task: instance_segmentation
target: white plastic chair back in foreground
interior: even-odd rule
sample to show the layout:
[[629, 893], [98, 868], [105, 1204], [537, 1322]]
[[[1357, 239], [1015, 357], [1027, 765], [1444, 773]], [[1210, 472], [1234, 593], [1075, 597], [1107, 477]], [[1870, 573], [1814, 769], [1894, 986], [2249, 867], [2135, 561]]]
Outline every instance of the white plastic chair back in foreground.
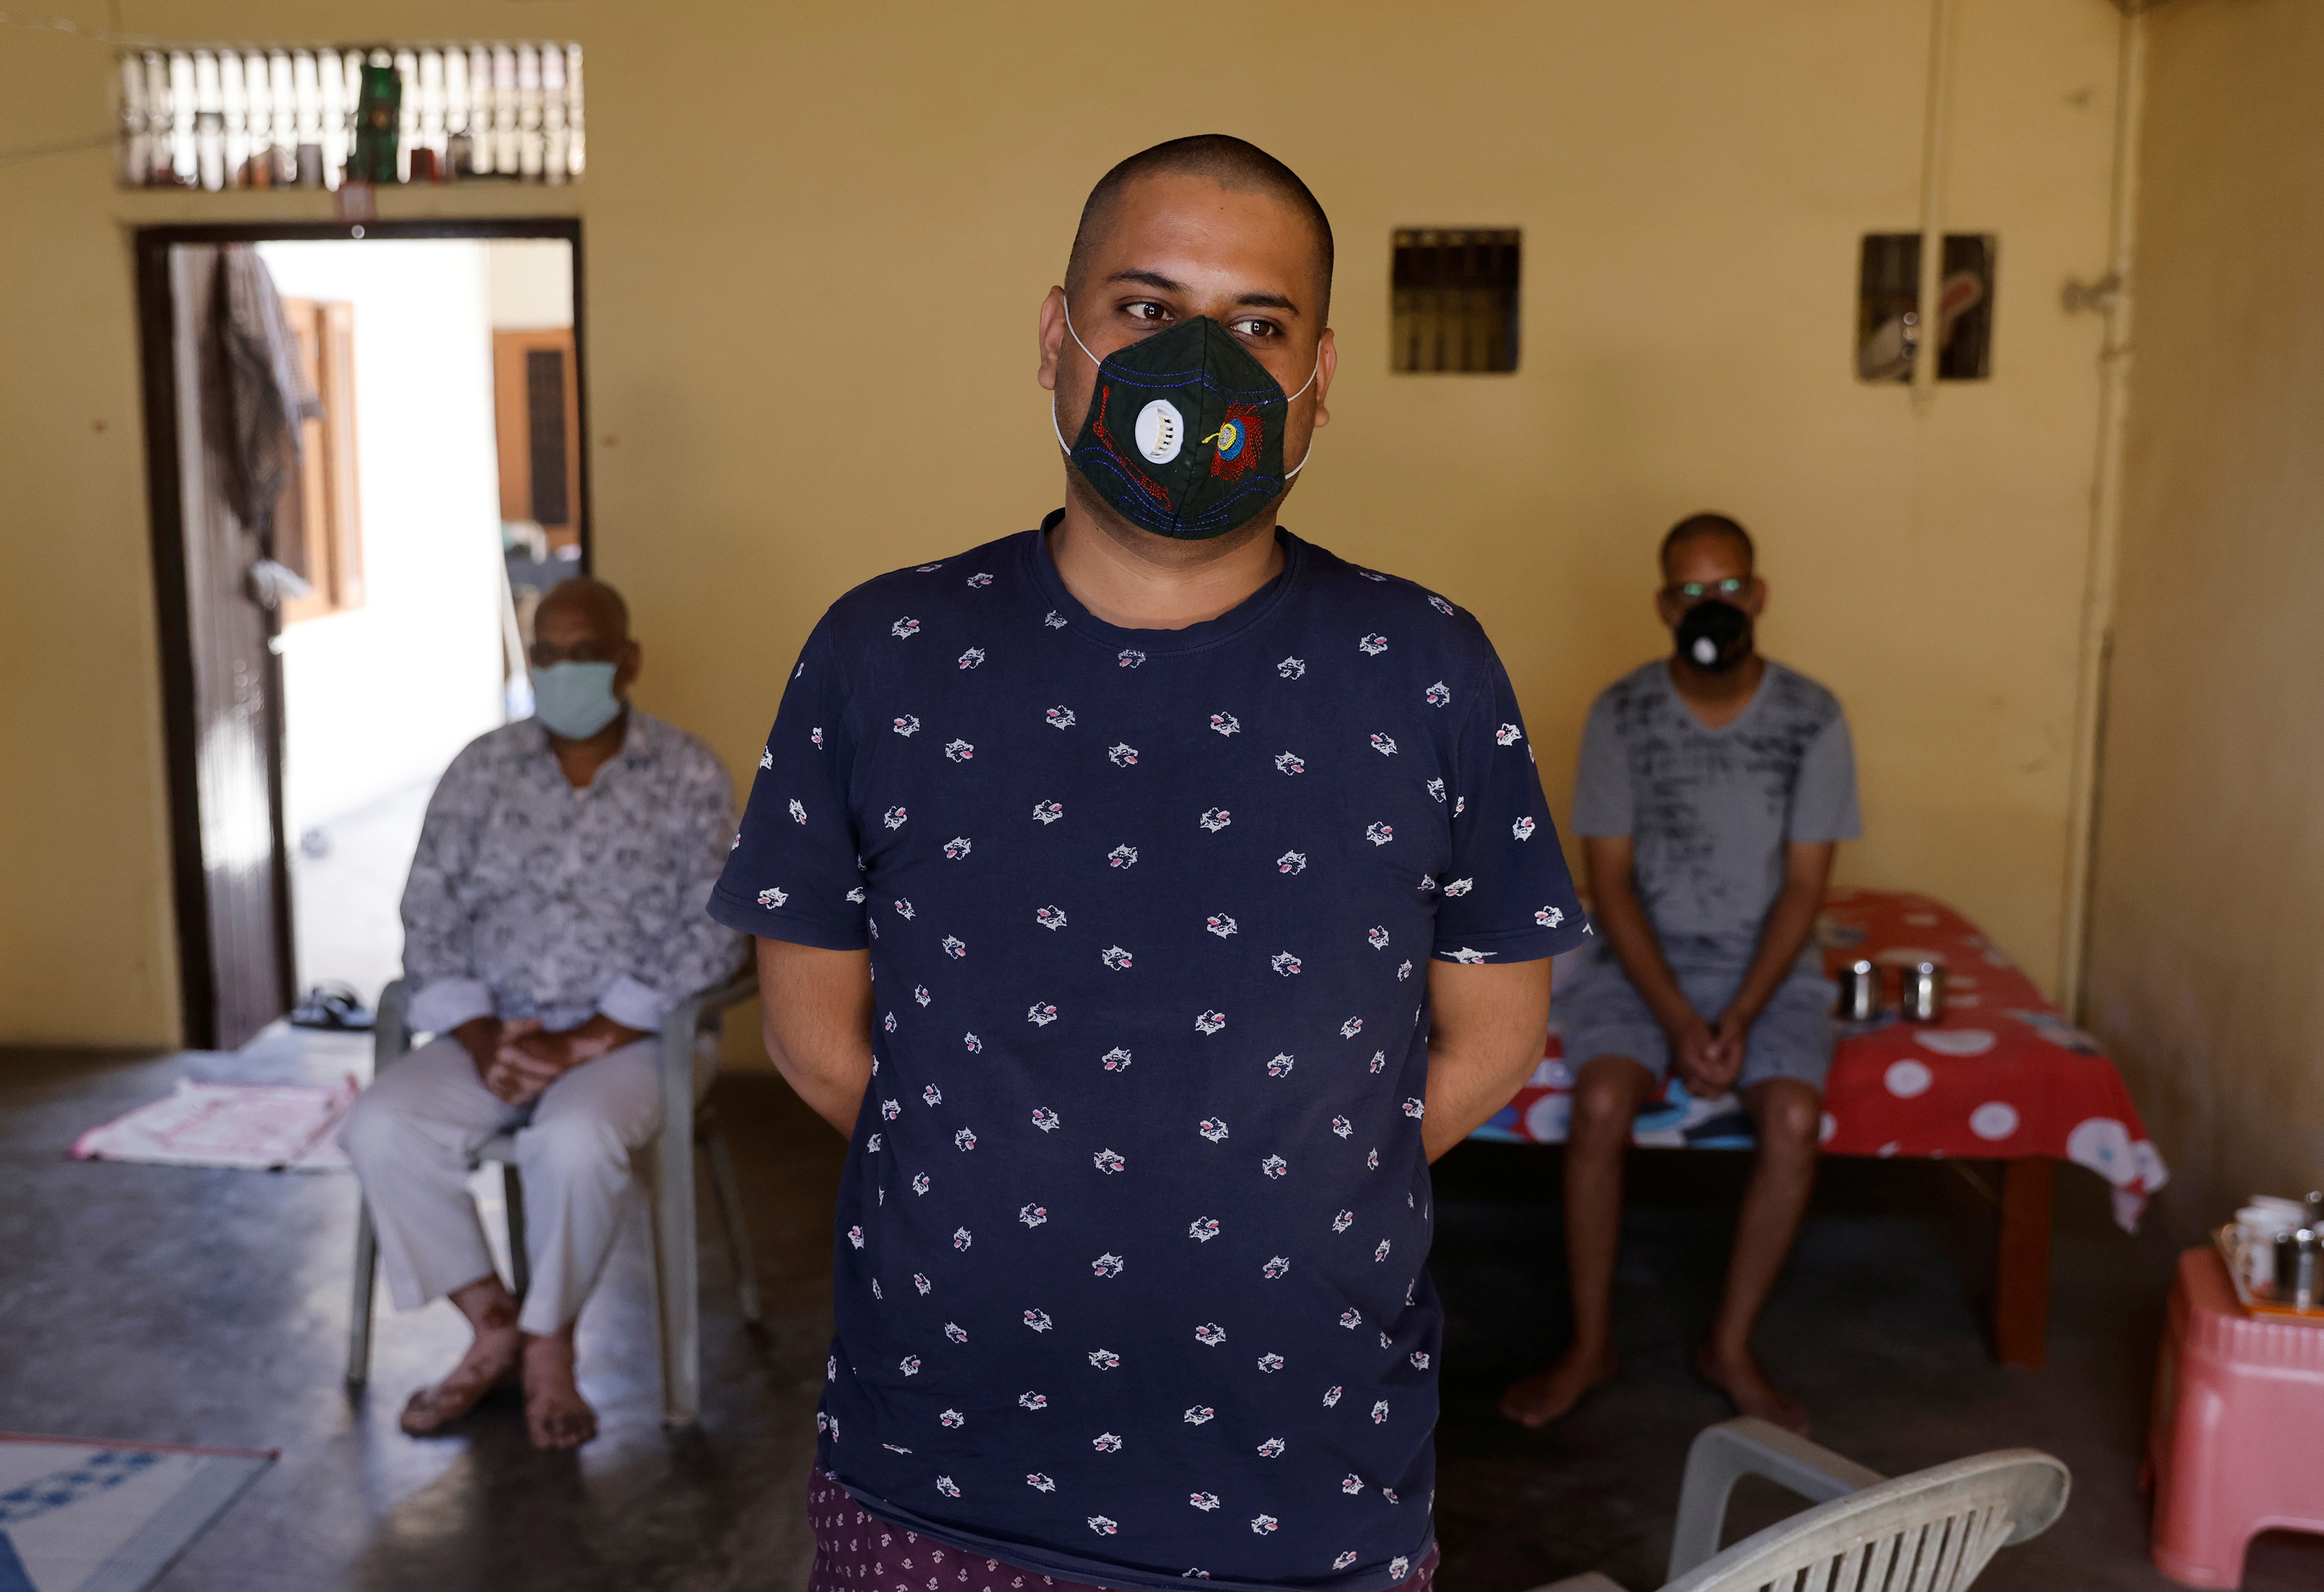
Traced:
[[2063, 1508], [2070, 1481], [2063, 1462], [2034, 1449], [2008, 1449], [1976, 1456], [1868, 1486], [1779, 1522], [1668, 1582], [1662, 1592], [1960, 1592], [1969, 1586], [2001, 1546], [2030, 1538], [2047, 1528]]

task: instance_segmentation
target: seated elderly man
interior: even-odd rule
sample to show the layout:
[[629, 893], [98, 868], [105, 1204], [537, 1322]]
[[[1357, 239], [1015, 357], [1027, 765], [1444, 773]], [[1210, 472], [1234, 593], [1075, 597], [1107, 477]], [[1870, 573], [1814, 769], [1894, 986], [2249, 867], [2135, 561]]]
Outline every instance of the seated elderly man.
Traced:
[[[705, 914], [735, 828], [730, 781], [722, 764], [703, 743], [628, 704], [641, 657], [620, 596], [606, 584], [579, 578], [554, 587], [538, 607], [531, 659], [537, 716], [481, 736], [455, 759], [431, 798], [402, 903], [411, 1028], [438, 1036], [390, 1067], [358, 1100], [341, 1135], [371, 1208], [392, 1299], [407, 1310], [447, 1295], [474, 1328], [474, 1343], [447, 1377], [413, 1395], [401, 1420], [407, 1433], [431, 1434], [467, 1413], [488, 1390], [521, 1375], [530, 1439], [540, 1448], [573, 1448], [595, 1435], [595, 1417], [574, 1382], [574, 1323], [609, 1254], [633, 1152], [661, 1125], [655, 1032], [680, 999], [736, 970], [742, 940]], [[512, 1128], [524, 1191], [531, 1282], [521, 1305], [498, 1277], [466, 1185], [475, 1148]]]

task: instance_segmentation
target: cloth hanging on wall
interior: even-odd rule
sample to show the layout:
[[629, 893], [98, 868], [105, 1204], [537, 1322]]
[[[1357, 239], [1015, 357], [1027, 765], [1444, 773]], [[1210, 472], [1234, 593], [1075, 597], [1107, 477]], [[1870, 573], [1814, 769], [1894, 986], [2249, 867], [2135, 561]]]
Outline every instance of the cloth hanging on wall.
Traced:
[[252, 245], [234, 245], [223, 248], [215, 328], [228, 400], [226, 500], [238, 519], [257, 535], [261, 548], [271, 552], [273, 510], [301, 458], [301, 422], [322, 414], [321, 402], [307, 378], [299, 347], [265, 264]]

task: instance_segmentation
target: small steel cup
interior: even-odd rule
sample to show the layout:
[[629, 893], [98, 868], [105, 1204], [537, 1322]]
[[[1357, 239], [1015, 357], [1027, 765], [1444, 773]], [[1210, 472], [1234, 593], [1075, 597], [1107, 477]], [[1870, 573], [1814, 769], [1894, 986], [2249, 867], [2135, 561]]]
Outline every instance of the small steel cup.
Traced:
[[2324, 1241], [2313, 1229], [2302, 1227], [2279, 1236], [2274, 1241], [2273, 1297], [2277, 1302], [2301, 1310], [2316, 1310], [2324, 1305]]
[[1944, 965], [1932, 961], [1920, 961], [1900, 970], [1899, 1014], [1908, 1023], [1931, 1023], [1940, 1020], [1943, 1013], [1945, 972]]
[[1879, 966], [1869, 958], [1858, 958], [1849, 963], [1840, 974], [1836, 1015], [1842, 1022], [1859, 1023], [1871, 1022], [1877, 1018], [1881, 1005], [1882, 982]]

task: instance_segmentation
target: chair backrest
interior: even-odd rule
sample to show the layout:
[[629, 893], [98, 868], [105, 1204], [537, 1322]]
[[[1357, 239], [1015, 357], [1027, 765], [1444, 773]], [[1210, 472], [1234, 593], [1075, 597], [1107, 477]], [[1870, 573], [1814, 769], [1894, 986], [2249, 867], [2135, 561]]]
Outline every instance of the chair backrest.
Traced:
[[1977, 1456], [1880, 1483], [1794, 1515], [1735, 1544], [1666, 1586], [1662, 1592], [1962, 1592], [2002, 1545], [2028, 1539], [2047, 1527], [2063, 1508], [2070, 1481], [2064, 1463], [2035, 1449], [2010, 1449]]

